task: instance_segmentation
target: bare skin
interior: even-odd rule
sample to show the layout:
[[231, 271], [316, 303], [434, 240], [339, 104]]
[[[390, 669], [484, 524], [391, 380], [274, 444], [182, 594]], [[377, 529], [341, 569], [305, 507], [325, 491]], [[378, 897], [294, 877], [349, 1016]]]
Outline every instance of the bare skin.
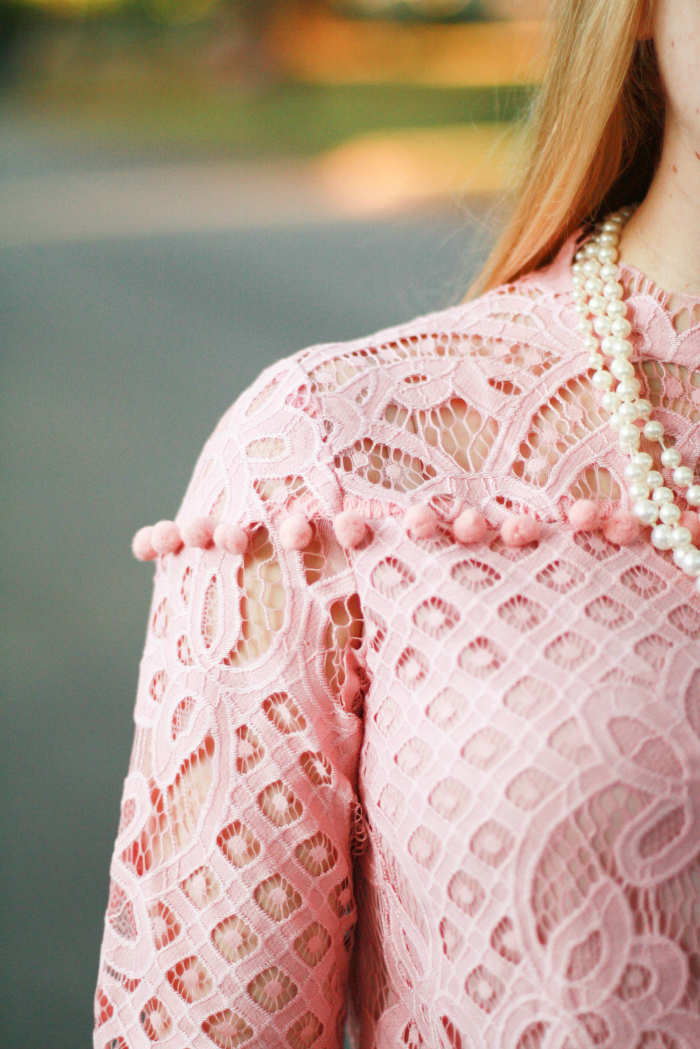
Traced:
[[696, 0], [655, 0], [652, 23], [648, 31], [654, 39], [666, 95], [666, 120], [661, 162], [647, 196], [627, 225], [621, 245], [621, 260], [640, 270], [666, 291], [700, 296], [700, 3]]

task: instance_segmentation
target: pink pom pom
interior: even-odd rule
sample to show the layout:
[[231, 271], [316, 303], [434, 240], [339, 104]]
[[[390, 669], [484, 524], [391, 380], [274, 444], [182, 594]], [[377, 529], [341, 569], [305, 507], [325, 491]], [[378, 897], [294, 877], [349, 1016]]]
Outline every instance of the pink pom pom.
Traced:
[[291, 514], [280, 523], [279, 534], [281, 545], [288, 550], [304, 550], [309, 544], [313, 536], [313, 530], [311, 524], [303, 514]]
[[680, 526], [687, 528], [691, 532], [692, 542], [696, 546], [700, 541], [700, 518], [696, 512], [686, 510], [682, 512], [678, 522]]
[[463, 510], [453, 523], [453, 532], [455, 537], [460, 543], [467, 544], [480, 542], [485, 538], [488, 528], [488, 524], [485, 517], [473, 508], [469, 507]]
[[132, 542], [132, 550], [135, 558], [141, 561], [145, 561], [152, 560], [157, 557], [157, 553], [152, 544], [152, 534], [153, 530], [152, 526], [145, 526], [138, 530], [134, 536]]
[[153, 526], [151, 542], [154, 550], [160, 555], [175, 553], [182, 547], [182, 542], [179, 530], [176, 524], [171, 521], [164, 520], [159, 522]]
[[570, 523], [575, 531], [582, 531], [586, 532], [599, 530], [601, 523], [601, 516], [599, 507], [597, 501], [586, 499], [581, 499], [574, 502], [570, 507], [568, 517]]
[[404, 516], [404, 527], [411, 533], [413, 537], [421, 539], [433, 537], [436, 534], [438, 526], [438, 516], [432, 508], [426, 504], [418, 504], [409, 508]]
[[213, 538], [214, 545], [218, 548], [228, 553], [235, 555], [241, 555], [245, 553], [248, 547], [249, 538], [245, 530], [238, 525], [222, 523], [217, 526], [214, 531]]
[[630, 511], [618, 510], [603, 524], [603, 532], [605, 539], [609, 542], [619, 546], [627, 546], [639, 537], [641, 527], [635, 516]]
[[213, 542], [214, 525], [211, 519], [207, 517], [196, 517], [183, 521], [180, 527], [181, 536], [186, 546], [204, 549], [208, 548]]
[[515, 515], [507, 519], [503, 524], [500, 531], [501, 537], [507, 547], [522, 547], [538, 540], [541, 533], [540, 523], [530, 515], [524, 514], [522, 515]]
[[336, 515], [333, 521], [334, 532], [339, 543], [343, 548], [350, 549], [359, 545], [363, 540], [366, 534], [366, 524], [364, 519], [357, 513], [351, 510], [345, 510]]

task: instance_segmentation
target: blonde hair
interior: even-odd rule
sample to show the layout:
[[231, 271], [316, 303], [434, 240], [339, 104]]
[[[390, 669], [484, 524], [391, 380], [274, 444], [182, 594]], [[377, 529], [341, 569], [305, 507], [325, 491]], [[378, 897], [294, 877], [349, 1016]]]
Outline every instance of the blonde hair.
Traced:
[[640, 28], [650, 23], [652, 0], [555, 0], [550, 32], [550, 57], [547, 72], [531, 116], [522, 177], [512, 203], [510, 219], [468, 297], [511, 281], [550, 262], [570, 234], [580, 226], [597, 220], [604, 212], [643, 199], [649, 187], [660, 154], [664, 119], [664, 95], [652, 40], [638, 40]]

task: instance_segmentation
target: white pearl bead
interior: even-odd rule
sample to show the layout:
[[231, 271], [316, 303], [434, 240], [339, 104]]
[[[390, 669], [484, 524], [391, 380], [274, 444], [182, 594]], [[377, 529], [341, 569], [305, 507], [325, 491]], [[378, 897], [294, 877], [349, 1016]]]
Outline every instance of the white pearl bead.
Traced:
[[598, 235], [597, 239], [600, 244], [612, 244], [613, 246], [617, 245], [619, 238], [617, 231], [610, 231], [603, 229], [601, 231]]
[[634, 516], [645, 526], [653, 525], [658, 520], [658, 508], [655, 503], [650, 500], [640, 500], [634, 503], [633, 510]]
[[638, 452], [633, 458], [632, 462], [649, 472], [653, 466], [653, 460], [651, 455], [646, 452]]
[[596, 389], [603, 390], [609, 390], [612, 385], [612, 375], [606, 370], [601, 368], [600, 370], [595, 372], [591, 380], [592, 384]]
[[611, 320], [606, 316], [601, 315], [595, 317], [593, 324], [593, 328], [598, 335], [602, 337], [611, 334]]
[[606, 263], [601, 266], [600, 273], [600, 277], [606, 282], [616, 281], [618, 273], [617, 266], [611, 263]]
[[[623, 422], [618, 431], [621, 440], [627, 443], [638, 443], [641, 435], [639, 429], [631, 422]], [[621, 418], [620, 414], [618, 412], [618, 418]]]
[[595, 246], [590, 244], [586, 246], [585, 252], [587, 257], [583, 264], [583, 272], [586, 277], [590, 277], [597, 276], [600, 271], [600, 266], [599, 262], [591, 257], [593, 251], [595, 251]]
[[634, 365], [624, 358], [615, 358], [610, 365], [610, 371], [613, 376], [620, 381], [632, 378], [634, 375]]
[[693, 545], [681, 551], [680, 566], [686, 574], [692, 577], [696, 577], [700, 576], [700, 551]]
[[584, 287], [586, 293], [590, 296], [598, 295], [603, 291], [604, 285], [603, 280], [598, 276], [593, 277], [588, 277], [585, 282]]
[[681, 465], [681, 455], [675, 447], [670, 447], [665, 449], [664, 449], [661, 455], [661, 462], [664, 467], [675, 469]]
[[616, 393], [612, 391], [606, 391], [601, 398], [601, 405], [604, 410], [609, 413], [614, 412], [617, 410], [620, 404], [620, 400]]
[[588, 358], [588, 367], [597, 370], [601, 369], [605, 365], [605, 360], [601, 353], [591, 352]]
[[658, 550], [668, 550], [672, 548], [673, 528], [669, 525], [660, 524], [653, 528], [651, 534], [651, 542]]
[[664, 486], [664, 480], [663, 475], [660, 471], [654, 470], [650, 470], [647, 474], [645, 479], [650, 488], [655, 489]]
[[618, 253], [616, 249], [609, 245], [601, 245], [596, 252], [598, 260], [602, 263], [610, 262], [612, 263], [616, 262], [618, 258]]
[[607, 316], [613, 320], [622, 317], [626, 314], [627, 309], [624, 303], [620, 300], [615, 299], [608, 302], [607, 309]]
[[683, 561], [688, 549], [687, 546], [680, 546], [675, 548], [674, 547], [673, 558], [674, 562], [679, 568], [683, 569]]
[[578, 328], [580, 333], [587, 337], [592, 334], [593, 330], [593, 325], [591, 321], [586, 317], [580, 317], [578, 323]]
[[614, 222], [611, 218], [607, 218], [601, 226], [601, 230], [604, 232], [612, 232], [614, 233], [618, 231], [620, 226], [619, 222]]
[[584, 317], [588, 315], [588, 305], [583, 300], [575, 301], [574, 307], [575, 311], [580, 317]]
[[614, 338], [611, 347], [611, 352], [613, 356], [629, 358], [633, 353], [633, 347], [630, 341], [625, 339]]
[[635, 427], [633, 427], [634, 433], [630, 431], [623, 437], [621, 437], [619, 444], [620, 449], [624, 452], [630, 453], [637, 450], [639, 448], [641, 440], [641, 432]]
[[673, 473], [673, 482], [680, 488], [688, 488], [693, 484], [694, 478], [693, 470], [687, 466], [678, 466]]
[[621, 419], [628, 422], [632, 422], [638, 418], [637, 402], [632, 401], [627, 402], [623, 402], [618, 409], [618, 414]]
[[601, 295], [594, 294], [589, 299], [589, 312], [595, 317], [606, 315], [607, 305], [604, 299]]
[[614, 413], [609, 416], [608, 425], [613, 431], [617, 432], [621, 425], [621, 421], [617, 413]]
[[633, 502], [636, 502], [642, 500], [648, 500], [650, 492], [649, 488], [642, 480], [635, 480], [629, 486], [629, 495]]
[[592, 335], [587, 335], [584, 339], [584, 344], [587, 350], [591, 353], [597, 352], [599, 348], [599, 344], [597, 339]]
[[680, 508], [674, 503], [669, 502], [661, 506], [659, 515], [662, 522], [668, 524], [673, 524], [677, 522], [681, 515]]
[[686, 528], [681, 526], [677, 526], [673, 528], [671, 543], [674, 549], [681, 549], [686, 548], [692, 539], [691, 532]]
[[652, 498], [656, 504], [660, 506], [674, 501], [674, 496], [672, 490], [664, 486], [660, 486], [654, 490]]
[[686, 501], [692, 506], [700, 506], [700, 484], [694, 484], [688, 488], [685, 494]]
[[658, 441], [663, 437], [664, 431], [663, 425], [657, 421], [653, 420], [648, 422], [647, 422], [644, 428], [644, 435], [647, 440], [654, 441]]
[[617, 393], [621, 400], [630, 400], [637, 397], [639, 394], [641, 387], [640, 380], [633, 378], [620, 382], [615, 392]]
[[641, 481], [645, 481], [648, 471], [645, 465], [634, 462], [630, 462], [625, 465], [624, 470], [625, 479], [630, 483]]
[[[624, 293], [623, 285], [616, 281], [608, 281], [603, 286], [603, 294], [607, 299], [614, 300], [621, 300]], [[598, 278], [602, 282], [602, 278]]]
[[632, 328], [630, 322], [623, 316], [613, 319], [612, 328], [612, 333], [614, 337], [626, 338], [631, 334]]
[[607, 356], [612, 356], [615, 343], [615, 338], [611, 335], [607, 335], [601, 340], [600, 345], [601, 352], [602, 352]]
[[646, 399], [639, 398], [636, 402], [638, 417], [643, 418], [648, 418], [652, 410], [652, 404]]

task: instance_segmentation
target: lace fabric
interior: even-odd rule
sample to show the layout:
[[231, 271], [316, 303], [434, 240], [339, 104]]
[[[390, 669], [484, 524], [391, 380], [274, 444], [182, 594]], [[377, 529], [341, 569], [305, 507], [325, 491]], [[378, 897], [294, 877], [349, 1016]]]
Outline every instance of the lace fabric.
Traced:
[[[350, 344], [314, 347], [275, 365], [225, 415], [203, 452], [180, 512], [246, 524], [252, 539], [244, 556], [189, 549], [159, 559], [135, 711], [136, 731], [114, 855], [96, 1002], [95, 1049], [282, 1047], [339, 1048], [351, 1000], [350, 1034], [358, 1049], [697, 1049], [700, 1040], [700, 600], [691, 581], [645, 540], [618, 549], [596, 533], [573, 533], [565, 520], [572, 498], [599, 498], [606, 514], [629, 506], [621, 456], [587, 372], [587, 354], [576, 331], [569, 273], [573, 239], [550, 268], [469, 303]], [[700, 454], [700, 302], [666, 297], [630, 268], [623, 274], [648, 397], [688, 463]], [[506, 547], [494, 529], [513, 511], [534, 513], [544, 525], [540, 542], [518, 549]], [[485, 543], [460, 547], [447, 526], [465, 502], [480, 509], [494, 527]], [[364, 543], [348, 553], [337, 544], [330, 521], [343, 508], [359, 509], [370, 525]], [[314, 540], [303, 552], [288, 552], [278, 541], [279, 522], [293, 509], [314, 519]], [[415, 540], [403, 529], [402, 513], [415, 502], [429, 502], [444, 523], [436, 538]]]

